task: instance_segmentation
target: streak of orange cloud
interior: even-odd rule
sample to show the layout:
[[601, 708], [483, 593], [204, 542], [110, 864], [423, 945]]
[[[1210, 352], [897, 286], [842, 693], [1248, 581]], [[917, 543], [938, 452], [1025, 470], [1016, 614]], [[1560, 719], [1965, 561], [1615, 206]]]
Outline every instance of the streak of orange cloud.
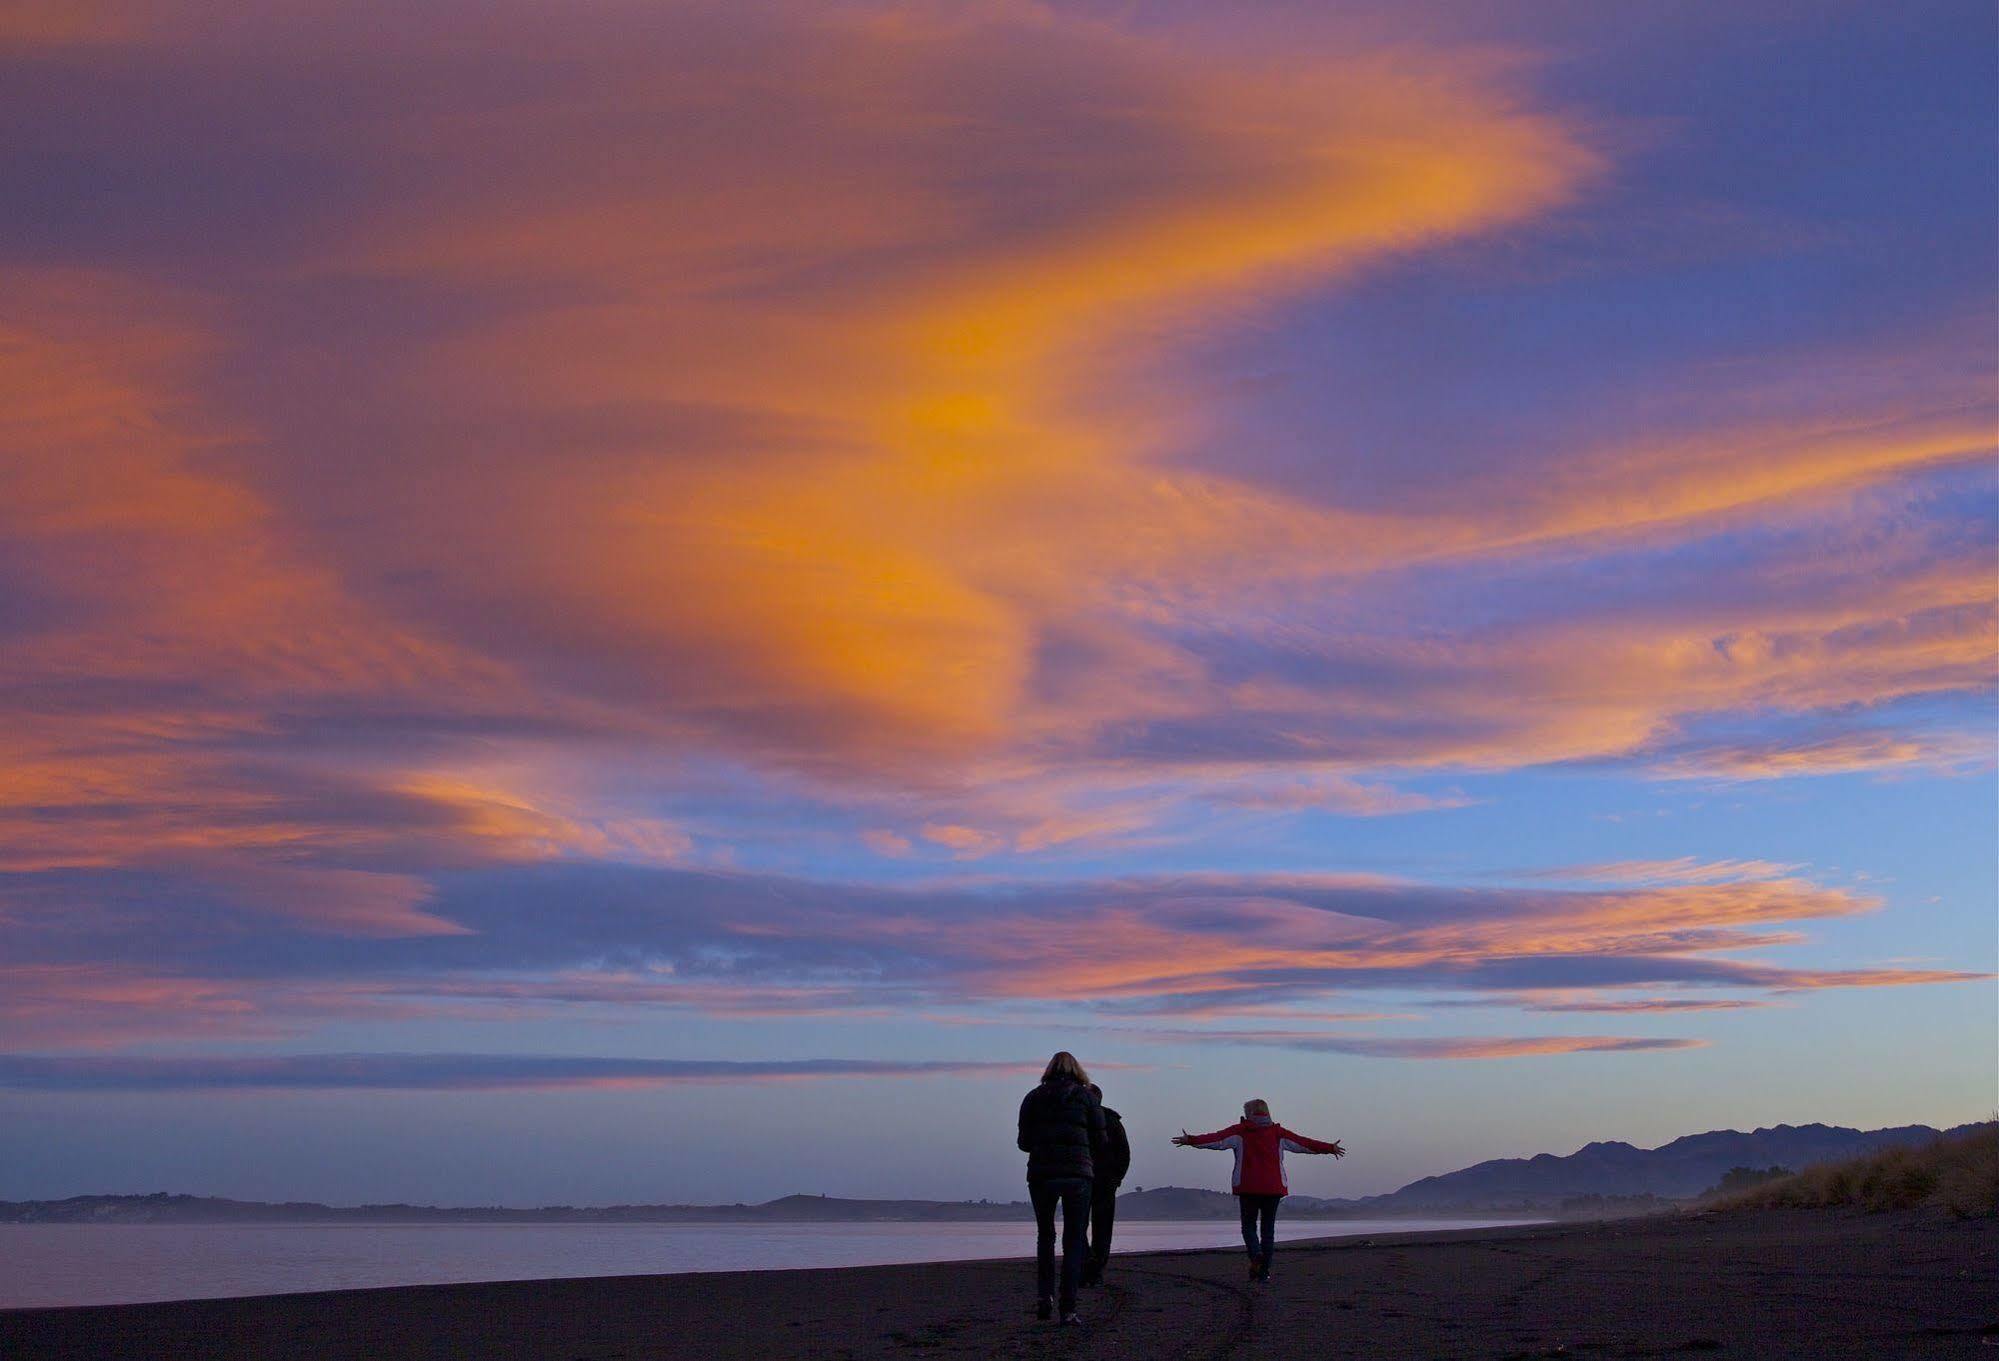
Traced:
[[924, 839], [962, 854], [978, 854], [997, 849], [1001, 843], [991, 835], [973, 828], [952, 824], [932, 824], [922, 826], [920, 833]]
[[43, 52], [79, 44], [100, 44], [129, 39], [142, 30], [132, 5], [101, 0], [12, 0], [0, 13], [0, 54], [12, 49], [27, 52]]
[[1901, 734], [1892, 732], [1854, 732], [1790, 740], [1771, 740], [1705, 748], [1679, 754], [1659, 764], [1659, 774], [1670, 778], [1744, 781], [1905, 769], [1968, 769], [1993, 762], [1992, 743], [1968, 734], [1946, 735]]
[[1540, 878], [1649, 884], [1673, 883], [1700, 884], [1781, 879], [1792, 875], [1803, 866], [1759, 860], [1730, 860], [1708, 861], [1689, 856], [1665, 860], [1615, 861], [1564, 867], [1538, 873]]
[[[1436, 987], [1509, 962], [1654, 956], [1663, 968], [1714, 953], [1798, 943], [1803, 937], [1771, 926], [1864, 913], [1880, 907], [1875, 899], [1793, 878], [1727, 883], [1671, 884], [1643, 889], [1522, 895], [1501, 910], [1468, 915], [1435, 925], [1408, 925], [1305, 905], [1286, 898], [1284, 880], [1272, 880], [1263, 896], [1150, 896], [1139, 889], [1083, 912], [1029, 914], [995, 905], [972, 920], [894, 911], [890, 904], [866, 914], [815, 914], [790, 928], [821, 939], [894, 945], [954, 961], [954, 983], [971, 996], [1047, 1000], [1095, 1000], [1214, 994], [1217, 1007], [1258, 976], [1322, 980], [1319, 990], [1338, 990], [1342, 977], [1397, 973]], [[1961, 981], [1982, 976], [1946, 970], [1808, 971], [1742, 966], [1747, 986], [1812, 988]], [[1209, 916], [1225, 916], [1228, 928], [1218, 931]]]
[[1644, 998], [1640, 999], [1607, 999], [1560, 1001], [1538, 1001], [1521, 1003], [1524, 1009], [1532, 1012], [1611, 1014], [1676, 1014], [1762, 1008], [1771, 1004], [1760, 1000], [1740, 998], [1707, 999], [1685, 998]]
[[1137, 1034], [1164, 1043], [1204, 1043], [1292, 1049], [1309, 1052], [1406, 1059], [1445, 1060], [1491, 1060], [1571, 1054], [1678, 1050], [1705, 1047], [1706, 1041], [1696, 1039], [1587, 1035], [1384, 1037], [1305, 1031], [1204, 1031], [1172, 1030]]
[[311, 916], [364, 931], [445, 929], [414, 907], [428, 892], [406, 876], [307, 866], [297, 858], [387, 839], [382, 829], [343, 824], [299, 790], [328, 775], [261, 767], [254, 754], [282, 708], [420, 694], [447, 685], [476, 702], [498, 692], [502, 668], [393, 627], [348, 596], [333, 575], [287, 540], [268, 504], [208, 464], [239, 433], [190, 407], [185, 384], [215, 342], [197, 323], [177, 321], [182, 300], [92, 273], [48, 271], [10, 275], [10, 320], [0, 335], [1, 466], [10, 494], [0, 506], [0, 530], [28, 549], [26, 587], [60, 597], [63, 609], [7, 641], [8, 722], [0, 730], [0, 866], [18, 872], [149, 863], [206, 866], [237, 886], [263, 876], [278, 915]]

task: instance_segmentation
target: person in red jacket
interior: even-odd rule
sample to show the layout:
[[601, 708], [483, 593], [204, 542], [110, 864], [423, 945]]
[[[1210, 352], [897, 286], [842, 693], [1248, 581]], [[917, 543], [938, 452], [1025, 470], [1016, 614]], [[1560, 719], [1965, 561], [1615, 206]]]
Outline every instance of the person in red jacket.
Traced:
[[1323, 1142], [1295, 1133], [1273, 1121], [1266, 1101], [1256, 1099], [1244, 1102], [1244, 1119], [1226, 1128], [1204, 1135], [1189, 1135], [1184, 1129], [1171, 1143], [1181, 1146], [1233, 1151], [1235, 1159], [1231, 1188], [1239, 1201], [1242, 1234], [1249, 1256], [1249, 1278], [1268, 1283], [1274, 1251], [1274, 1227], [1279, 1202], [1288, 1192], [1283, 1160], [1286, 1151], [1344, 1157], [1345, 1150], [1339, 1141]]

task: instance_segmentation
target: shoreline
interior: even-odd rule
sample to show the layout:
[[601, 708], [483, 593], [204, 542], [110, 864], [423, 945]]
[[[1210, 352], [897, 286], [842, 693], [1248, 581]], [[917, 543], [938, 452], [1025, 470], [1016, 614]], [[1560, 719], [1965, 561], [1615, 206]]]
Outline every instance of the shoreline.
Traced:
[[1194, 1248], [1114, 1255], [1106, 1287], [1083, 1295], [1084, 1329], [1057, 1329], [1032, 1320], [1033, 1266], [1023, 1256], [895, 1265], [708, 1272], [383, 1287], [142, 1304], [70, 1306], [0, 1311], [0, 1354], [23, 1361], [141, 1356], [253, 1361], [282, 1357], [418, 1359], [553, 1356], [609, 1361], [668, 1358], [1032, 1357], [1082, 1355], [1143, 1358], [1401, 1358], [1673, 1355], [1696, 1351], [1744, 1357], [1960, 1356], [1999, 1333], [1999, 1220], [1956, 1221], [1922, 1212], [1768, 1211], [1283, 1240], [1271, 1286], [1245, 1283], [1240, 1251]]
[[[915, 1218], [642, 1220], [539, 1220], [530, 1218], [481, 1220], [417, 1219], [128, 1220], [0, 1221], [0, 1229], [18, 1228], [163, 1229], [205, 1228], [224, 1229], [290, 1228], [475, 1228], [498, 1227], [569, 1228], [737, 1228], [913, 1226], [918, 1225], [946, 1228], [1033, 1224], [1031, 1211], [1023, 1202], [1019, 1216], [954, 1220]], [[1466, 1229], [1551, 1224], [1586, 1224], [1613, 1221], [1495, 1212], [1489, 1215], [1419, 1215], [1329, 1218], [1302, 1214], [1284, 1217], [1283, 1223], [1327, 1227], [1345, 1224], [1376, 1224], [1402, 1222], [1433, 1224], [1462, 1223]], [[1207, 1216], [1175, 1219], [1134, 1217], [1117, 1219], [1118, 1226], [1212, 1224], [1235, 1230], [1234, 1217]], [[1419, 1233], [1456, 1231], [1451, 1229], [1410, 1230]]]
[[[698, 1225], [493, 1223], [473, 1225], [421, 1223], [170, 1224], [150, 1223], [0, 1225], [0, 1309], [170, 1303], [383, 1288], [738, 1271], [767, 1272], [1032, 1258], [1034, 1221], [1025, 1215], [1012, 1220], [965, 1223], [906, 1221], [715, 1223]], [[1199, 1220], [1120, 1223], [1116, 1242], [1121, 1254], [1233, 1247], [1239, 1240], [1235, 1222]], [[1498, 1229], [1533, 1222], [1524, 1219], [1426, 1220], [1346, 1220], [1334, 1225], [1302, 1223], [1291, 1229], [1298, 1237], [1368, 1238], [1391, 1233]]]

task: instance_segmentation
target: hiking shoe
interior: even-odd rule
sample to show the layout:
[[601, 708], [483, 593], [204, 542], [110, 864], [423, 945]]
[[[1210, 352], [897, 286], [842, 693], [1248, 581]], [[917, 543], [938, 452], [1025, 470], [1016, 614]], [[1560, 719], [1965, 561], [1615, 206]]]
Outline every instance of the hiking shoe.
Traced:
[[1258, 1279], [1263, 1269], [1258, 1258], [1251, 1256], [1248, 1262], [1248, 1279], [1254, 1281]]
[[1045, 1296], [1038, 1299], [1037, 1310], [1037, 1318], [1045, 1322], [1054, 1316], [1054, 1298]]
[[1079, 1313], [1073, 1310], [1062, 1313], [1059, 1325], [1064, 1327], [1081, 1326], [1083, 1321]]

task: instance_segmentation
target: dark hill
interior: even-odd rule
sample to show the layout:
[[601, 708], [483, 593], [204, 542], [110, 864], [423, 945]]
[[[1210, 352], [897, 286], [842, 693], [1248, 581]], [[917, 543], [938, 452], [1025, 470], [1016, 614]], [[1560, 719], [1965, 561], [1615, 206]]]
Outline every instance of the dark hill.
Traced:
[[1164, 1220], [1199, 1220], [1213, 1218], [1235, 1219], [1237, 1212], [1235, 1198], [1227, 1193], [1211, 1190], [1170, 1186], [1127, 1192], [1118, 1198], [1118, 1215], [1120, 1219], [1159, 1221]]
[[1924, 1144], [1946, 1132], [1920, 1125], [1867, 1131], [1821, 1124], [1783, 1125], [1746, 1132], [1726, 1130], [1686, 1136], [1649, 1151], [1623, 1142], [1593, 1142], [1565, 1157], [1545, 1154], [1529, 1158], [1491, 1160], [1448, 1174], [1421, 1179], [1392, 1194], [1359, 1202], [1372, 1209], [1403, 1211], [1430, 1208], [1556, 1206], [1564, 1199], [1581, 1196], [1656, 1196], [1676, 1199], [1693, 1197], [1715, 1185], [1730, 1168], [1781, 1166], [1796, 1170], [1818, 1163], [1849, 1158], [1888, 1147]]

